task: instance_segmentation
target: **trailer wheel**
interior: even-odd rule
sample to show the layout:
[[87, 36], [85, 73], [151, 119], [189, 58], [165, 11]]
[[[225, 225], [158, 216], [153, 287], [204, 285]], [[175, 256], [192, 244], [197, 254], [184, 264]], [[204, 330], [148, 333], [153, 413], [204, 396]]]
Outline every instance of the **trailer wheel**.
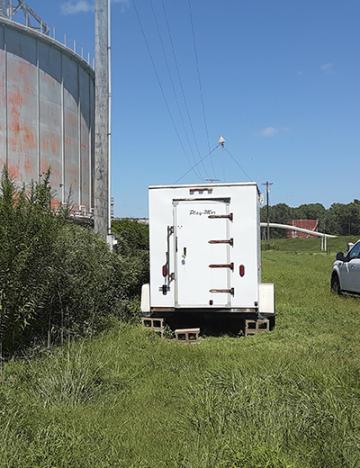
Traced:
[[337, 274], [335, 272], [332, 276], [331, 281], [331, 291], [336, 294], [341, 295], [342, 291], [341, 290], [339, 278]]

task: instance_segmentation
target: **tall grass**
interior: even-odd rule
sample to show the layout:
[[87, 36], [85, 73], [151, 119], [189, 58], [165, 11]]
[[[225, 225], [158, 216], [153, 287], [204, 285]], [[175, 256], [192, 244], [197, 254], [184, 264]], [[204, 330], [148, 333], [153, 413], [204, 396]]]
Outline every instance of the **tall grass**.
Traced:
[[264, 281], [275, 281], [278, 315], [276, 331], [266, 335], [246, 338], [207, 338], [200, 343], [188, 346], [160, 338], [147, 330], [128, 324], [119, 324], [96, 337], [69, 344], [44, 357], [28, 362], [11, 362], [5, 367], [0, 388], [0, 428], [2, 436], [0, 447], [0, 466], [73, 467], [212, 467], [360, 467], [360, 333], [358, 323], [360, 300], [332, 295], [328, 289], [333, 256], [317, 252], [297, 253], [273, 250], [265, 252], [263, 257]]

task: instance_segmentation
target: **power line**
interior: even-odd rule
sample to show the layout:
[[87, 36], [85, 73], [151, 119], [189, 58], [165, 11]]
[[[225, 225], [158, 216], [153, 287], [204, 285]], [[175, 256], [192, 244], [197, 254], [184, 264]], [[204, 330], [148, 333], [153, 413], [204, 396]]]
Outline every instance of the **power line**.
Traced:
[[169, 104], [158, 72], [155, 63], [151, 50], [149, 42], [147, 38], [143, 24], [137, 7], [136, 0], [133, 1], [134, 8], [136, 15], [146, 46], [149, 57], [152, 64], [153, 70], [159, 87], [166, 107], [167, 111], [180, 145], [184, 153], [187, 154], [187, 153], [182, 140]]
[[[198, 156], [201, 157], [201, 154], [197, 140], [195, 131], [189, 108], [188, 102], [186, 96], [185, 89], [182, 77], [180, 71], [179, 62], [177, 56], [175, 45], [171, 31], [171, 29], [165, 3], [165, 0], [162, 0], [163, 11], [167, 28], [168, 35], [174, 60], [181, 93], [186, 113], [189, 123], [192, 135]], [[204, 172], [207, 169], [204, 167]]]
[[220, 144], [218, 144], [213, 148], [201, 159], [184, 174], [174, 182], [177, 183], [181, 180], [195, 168], [193, 167], [195, 167], [201, 163], [203, 163], [215, 150], [219, 148]]
[[[191, 0], [188, 0], [191, 28], [194, 53], [196, 65], [197, 75], [200, 93], [201, 104], [203, 121], [209, 150], [210, 150], [210, 141], [207, 121], [206, 116], [203, 89], [202, 81], [200, 71], [199, 58], [195, 32], [192, 8], [191, 4]], [[212, 169], [215, 176], [214, 165], [212, 165]]]
[[224, 146], [224, 150], [228, 153], [231, 158], [236, 164], [240, 169], [245, 176], [245, 177], [251, 181], [251, 178], [240, 163], [236, 157], [225, 147]]
[[[192, 161], [189, 157], [188, 159], [191, 165], [192, 164], [197, 161], [196, 160], [185, 123], [183, 114], [178, 97], [178, 93], [177, 93], [174, 81], [172, 76], [171, 69], [167, 55], [165, 46], [159, 23], [154, 6], [153, 1], [154, 0], [150, 0], [150, 4], [152, 12], [153, 17], [156, 25], [157, 32], [159, 39], [167, 71], [171, 85], [174, 95], [177, 108], [188, 145], [192, 156]], [[195, 170], [196, 175], [200, 178], [202, 178], [200, 174]]]

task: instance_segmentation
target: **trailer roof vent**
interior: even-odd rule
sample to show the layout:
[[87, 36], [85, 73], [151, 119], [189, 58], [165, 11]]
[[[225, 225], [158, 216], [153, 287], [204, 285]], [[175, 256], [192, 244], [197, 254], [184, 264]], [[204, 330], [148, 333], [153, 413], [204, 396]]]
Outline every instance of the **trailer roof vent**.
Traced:
[[189, 191], [191, 196], [192, 195], [197, 194], [202, 195], [204, 193], [208, 194], [212, 194], [213, 190], [212, 188], [198, 187], [200, 188], [191, 188]]

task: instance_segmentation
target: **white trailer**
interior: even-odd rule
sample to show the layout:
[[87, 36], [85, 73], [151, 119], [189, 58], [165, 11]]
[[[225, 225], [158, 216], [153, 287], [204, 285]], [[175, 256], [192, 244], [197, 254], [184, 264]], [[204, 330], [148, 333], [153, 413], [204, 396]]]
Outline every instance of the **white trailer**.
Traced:
[[201, 312], [222, 314], [226, 313], [237, 314], [242, 318], [270, 318], [274, 322], [274, 285], [261, 283], [260, 219], [259, 212], [259, 192], [256, 183], [219, 184], [153, 186], [149, 188], [150, 264], [150, 285], [143, 285], [141, 306], [142, 312], [149, 316], [166, 318], [170, 314], [179, 314]]

